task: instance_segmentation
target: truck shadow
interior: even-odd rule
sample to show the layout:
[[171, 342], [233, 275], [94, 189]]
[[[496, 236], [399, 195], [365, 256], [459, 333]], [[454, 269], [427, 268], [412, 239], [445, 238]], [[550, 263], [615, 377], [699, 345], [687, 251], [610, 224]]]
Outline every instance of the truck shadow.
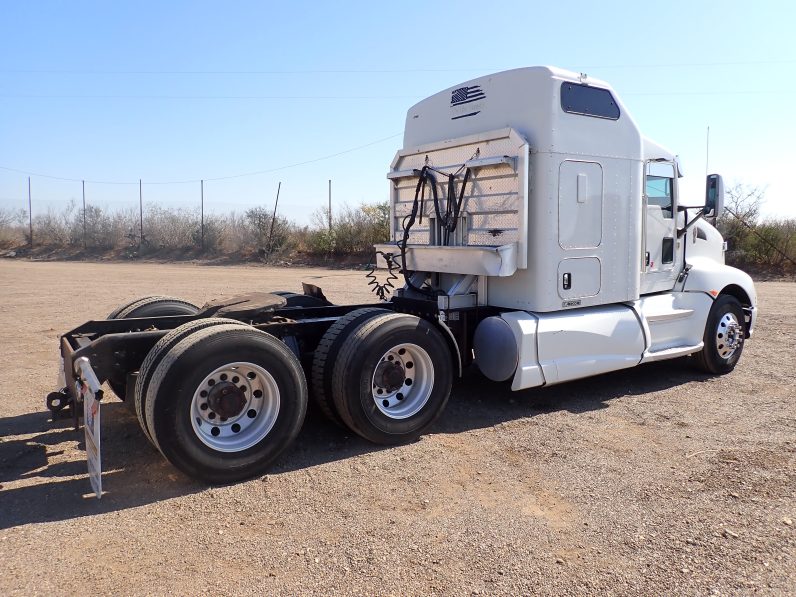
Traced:
[[[497, 383], [487, 379], [474, 368], [466, 371], [463, 377], [455, 383], [447, 409], [427, 434], [453, 434], [492, 427], [501, 423], [558, 411], [565, 411], [577, 414], [609, 408], [611, 400], [665, 390], [688, 383], [701, 383], [712, 378], [691, 367], [686, 358], [674, 360], [654, 363], [544, 388], [537, 388], [513, 392], [510, 381]], [[275, 472], [287, 472], [335, 461], [386, 448], [368, 443], [317, 415], [308, 419], [293, 451], [276, 466]]]
[[[100, 501], [94, 498], [87, 478], [83, 429], [75, 432], [71, 418], [51, 420], [48, 412], [40, 412], [0, 419], [0, 530], [30, 523], [63, 520], [124, 509], [202, 491], [205, 487], [182, 476], [169, 466], [149, 444], [137, 427], [137, 420], [122, 402], [110, 402], [103, 407], [103, 465], [106, 469], [102, 479], [109, 489]], [[13, 483], [13, 487], [3, 487]]]
[[[83, 431], [75, 432], [70, 419], [50, 421], [47, 411], [0, 419], [0, 530], [31, 523], [65, 520], [126, 509], [209, 490], [207, 486], [186, 478], [162, 458], [141, 433], [136, 418], [123, 403], [111, 402], [103, 406], [103, 483], [106, 491], [101, 500], [94, 499], [87, 479], [83, 449]], [[512, 392], [509, 382], [496, 384], [484, 378], [476, 371], [470, 371], [456, 384], [446, 411], [429, 433], [449, 434], [490, 427], [504, 422], [562, 410], [577, 414], [607, 408], [613, 399], [668, 389], [689, 382], [701, 382], [710, 378], [693, 370], [680, 359], [640, 367], [552, 387]], [[268, 474], [277, 475], [351, 458], [385, 448], [366, 442], [349, 432], [328, 422], [311, 409], [301, 433], [294, 444]]]

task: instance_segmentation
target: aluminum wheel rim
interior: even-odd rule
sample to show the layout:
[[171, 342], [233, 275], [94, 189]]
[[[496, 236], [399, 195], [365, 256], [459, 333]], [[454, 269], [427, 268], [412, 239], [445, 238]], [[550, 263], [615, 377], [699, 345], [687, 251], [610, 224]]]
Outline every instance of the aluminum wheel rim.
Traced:
[[[218, 368], [204, 378], [194, 393], [191, 405], [191, 422], [195, 434], [205, 445], [219, 452], [240, 452], [255, 445], [268, 435], [275, 424], [279, 413], [280, 403], [279, 389], [273, 376], [262, 367], [249, 362], [234, 362]], [[210, 391], [221, 382], [234, 384], [242, 393], [245, 398], [245, 403], [239, 413], [233, 416], [222, 417], [211, 408], [209, 401]]]
[[720, 320], [716, 330], [716, 346], [718, 354], [722, 359], [729, 359], [739, 350], [743, 342], [743, 328], [733, 312], [728, 312], [723, 315]]
[[[418, 413], [428, 401], [432, 393], [434, 381], [434, 369], [432, 360], [426, 350], [415, 344], [405, 343], [395, 346], [383, 354], [379, 360], [372, 376], [371, 389], [374, 402], [380, 412], [391, 419], [406, 419]], [[394, 376], [401, 370], [403, 376], [403, 380], [398, 387], [398, 382], [391, 384], [385, 383], [383, 371], [387, 366]]]

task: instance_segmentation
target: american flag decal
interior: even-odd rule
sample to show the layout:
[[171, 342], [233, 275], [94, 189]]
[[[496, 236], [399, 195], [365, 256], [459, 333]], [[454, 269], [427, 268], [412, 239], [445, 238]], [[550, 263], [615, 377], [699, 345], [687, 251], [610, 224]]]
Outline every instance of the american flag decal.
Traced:
[[484, 93], [479, 85], [474, 86], [468, 86], [457, 88], [451, 92], [451, 107], [457, 106], [477, 101], [486, 98]]

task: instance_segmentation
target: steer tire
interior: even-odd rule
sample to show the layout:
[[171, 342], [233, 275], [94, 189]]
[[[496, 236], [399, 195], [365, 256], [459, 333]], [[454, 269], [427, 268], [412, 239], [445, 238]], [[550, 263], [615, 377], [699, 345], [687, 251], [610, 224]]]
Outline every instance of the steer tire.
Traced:
[[339, 319], [327, 329], [314, 352], [311, 374], [310, 396], [314, 405], [331, 421], [340, 426], [345, 426], [334, 404], [332, 397], [332, 388], [333, 368], [341, 346], [352, 330], [356, 329], [362, 322], [382, 314], [388, 314], [392, 312], [383, 308], [369, 307], [352, 311]]
[[453, 378], [452, 358], [446, 341], [440, 332], [426, 320], [408, 314], [390, 313], [376, 316], [361, 322], [343, 341], [334, 364], [332, 391], [332, 399], [341, 418], [350, 429], [369, 441], [380, 444], [398, 444], [414, 441], [432, 425], [444, 409], [450, 394]]
[[155, 369], [169, 350], [184, 338], [197, 331], [219, 325], [248, 325], [237, 320], [221, 318], [205, 318], [189, 322], [170, 331], [157, 342], [147, 355], [140, 368], [136, 381], [134, 399], [135, 410], [141, 429], [149, 441], [155, 446], [155, 443], [148, 429], [146, 419], [146, 395]]
[[276, 337], [251, 327], [231, 324], [201, 329], [185, 337], [168, 351], [155, 369], [148, 388], [145, 407], [148, 428], [159, 450], [170, 463], [190, 477], [212, 484], [232, 483], [264, 473], [294, 440], [304, 420], [307, 404], [307, 383], [300, 363], [294, 354]]
[[[106, 319], [123, 319], [141, 317], [150, 317], [180, 315], [194, 315], [199, 312], [199, 308], [191, 303], [180, 299], [164, 296], [148, 296], [135, 299], [122, 305], [110, 313]], [[133, 400], [126, 400], [126, 380], [115, 379], [107, 381], [111, 388], [116, 395], [127, 404], [129, 408], [134, 409]]]
[[704, 348], [694, 355], [696, 367], [709, 374], [720, 375], [731, 372], [737, 364], [741, 356], [745, 339], [746, 329], [744, 313], [740, 302], [734, 297], [730, 295], [720, 295], [714, 302], [709, 312], [703, 337]]

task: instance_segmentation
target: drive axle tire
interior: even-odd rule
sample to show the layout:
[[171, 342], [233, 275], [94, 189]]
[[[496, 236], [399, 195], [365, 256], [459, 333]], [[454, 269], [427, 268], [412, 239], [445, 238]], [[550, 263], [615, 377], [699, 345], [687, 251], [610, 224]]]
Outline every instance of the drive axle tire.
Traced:
[[304, 419], [307, 405], [307, 385], [301, 365], [295, 355], [276, 337], [251, 327], [231, 324], [215, 326], [194, 332], [181, 340], [166, 353], [154, 371], [147, 391], [145, 408], [148, 428], [158, 448], [170, 463], [190, 477], [212, 484], [231, 483], [262, 474], [296, 438]]
[[189, 322], [170, 331], [157, 342], [147, 355], [142, 364], [136, 380], [134, 399], [135, 410], [141, 429], [151, 444], [155, 445], [147, 426], [146, 417], [146, 395], [155, 369], [168, 351], [185, 337], [199, 330], [219, 325], [238, 325], [243, 326], [248, 324], [235, 320], [222, 318], [206, 318]]
[[332, 395], [337, 412], [349, 428], [364, 438], [378, 444], [399, 444], [415, 440], [434, 423], [444, 408], [450, 395], [453, 378], [450, 349], [441, 333], [428, 321], [408, 314], [388, 313], [365, 320], [343, 341], [334, 365]]
[[[120, 312], [128, 308], [133, 305], [142, 300], [142, 298], [140, 297], [133, 300], [123, 304], [118, 307], [111, 312], [105, 319], [110, 320], [116, 319]], [[153, 298], [151, 297], [142, 297], [145, 298]]]
[[[180, 299], [164, 296], [146, 296], [131, 301], [122, 305], [110, 313], [106, 319], [122, 319], [142, 317], [151, 317], [181, 315], [196, 315], [200, 309], [191, 303]], [[126, 400], [126, 379], [122, 380], [109, 380], [109, 384], [114, 393], [131, 408], [133, 408], [132, 401]]]
[[315, 350], [312, 365], [310, 394], [313, 404], [331, 421], [341, 426], [345, 426], [337, 410], [332, 397], [332, 388], [333, 368], [341, 346], [352, 330], [356, 329], [362, 322], [382, 314], [388, 314], [392, 312], [381, 308], [374, 307], [354, 310], [339, 319], [328, 328]]
[[307, 308], [329, 306], [328, 302], [316, 297], [297, 293], [289, 291], [276, 291], [271, 293], [282, 297], [287, 301], [283, 308], [303, 307]]
[[107, 319], [121, 319], [141, 317], [150, 317], [180, 315], [196, 315], [199, 311], [199, 307], [187, 301], [172, 297], [162, 296], [146, 296], [131, 301], [119, 307], [109, 314]]
[[700, 352], [695, 354], [695, 364], [705, 372], [713, 374], [725, 374], [731, 372], [735, 367], [741, 356], [746, 333], [744, 313], [741, 304], [735, 297], [728, 295], [720, 295], [714, 302], [709, 313], [703, 338], [704, 347]]

